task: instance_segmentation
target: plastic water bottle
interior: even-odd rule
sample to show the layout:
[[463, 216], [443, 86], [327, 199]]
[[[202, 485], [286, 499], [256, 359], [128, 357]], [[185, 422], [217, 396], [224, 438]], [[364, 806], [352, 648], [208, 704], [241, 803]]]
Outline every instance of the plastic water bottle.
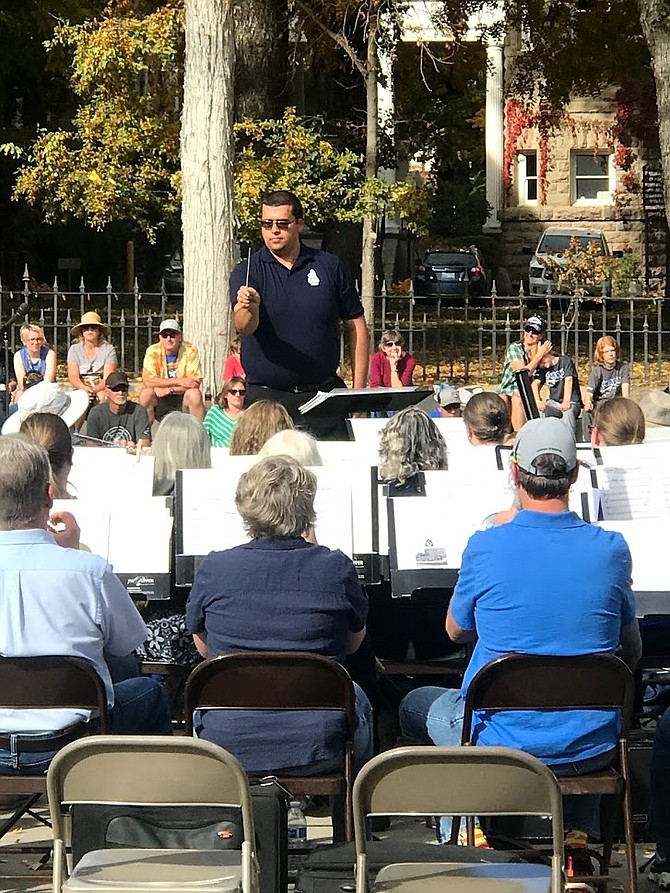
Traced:
[[288, 833], [288, 844], [289, 848], [300, 848], [305, 847], [307, 836], [307, 826], [306, 819], [299, 800], [294, 799], [290, 801], [289, 810], [287, 815]]

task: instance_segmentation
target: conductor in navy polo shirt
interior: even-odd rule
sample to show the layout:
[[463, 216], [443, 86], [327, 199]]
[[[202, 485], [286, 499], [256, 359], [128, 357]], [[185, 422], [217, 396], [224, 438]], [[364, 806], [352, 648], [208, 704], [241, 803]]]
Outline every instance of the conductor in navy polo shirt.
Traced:
[[367, 383], [369, 352], [369, 335], [362, 304], [351, 277], [337, 257], [327, 252], [308, 248], [299, 238], [304, 225], [302, 204], [292, 192], [280, 190], [267, 195], [262, 204], [261, 225], [264, 246], [235, 268], [230, 276], [230, 289], [236, 329], [241, 335], [241, 361], [247, 376], [246, 406], [261, 399], [274, 400], [284, 405], [296, 423], [320, 438], [347, 439], [343, 418], [310, 419], [309, 415], [302, 416], [297, 408], [318, 393], [346, 386], [337, 373], [339, 361], [338, 320], [342, 320], [349, 336], [354, 388], [364, 388]]

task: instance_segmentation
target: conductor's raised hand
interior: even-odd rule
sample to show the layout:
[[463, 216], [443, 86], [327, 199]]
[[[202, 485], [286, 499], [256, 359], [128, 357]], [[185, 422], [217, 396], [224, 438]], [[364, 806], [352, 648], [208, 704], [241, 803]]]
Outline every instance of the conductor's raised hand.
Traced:
[[260, 296], [257, 290], [251, 286], [244, 285], [239, 287], [237, 294], [237, 306], [249, 311], [252, 312], [260, 306]]

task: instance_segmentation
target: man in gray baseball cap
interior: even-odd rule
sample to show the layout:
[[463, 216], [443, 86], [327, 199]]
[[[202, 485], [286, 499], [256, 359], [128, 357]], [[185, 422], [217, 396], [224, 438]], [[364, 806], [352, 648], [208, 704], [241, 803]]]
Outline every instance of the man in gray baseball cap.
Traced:
[[[414, 742], [454, 745], [460, 743], [464, 699], [473, 676], [488, 662], [508, 653], [543, 655], [579, 655], [598, 652], [617, 653], [633, 668], [642, 652], [631, 584], [631, 556], [623, 536], [586, 522], [568, 508], [568, 493], [578, 474], [577, 454], [573, 433], [560, 419], [546, 418], [529, 421], [518, 433], [512, 455], [511, 470], [521, 510], [507, 523], [473, 534], [463, 554], [458, 582], [447, 611], [446, 630], [454, 642], [476, 642], [460, 691], [430, 687], [413, 690], [400, 705], [402, 736]], [[480, 715], [476, 725], [476, 744], [510, 746], [530, 752], [549, 765], [557, 775], [581, 774], [603, 768], [616, 758], [618, 719], [615, 712], [562, 711], [559, 722], [551, 712], [503, 712]], [[580, 796], [564, 801], [565, 829], [575, 832], [571, 839], [586, 843], [587, 835], [598, 835], [598, 799]], [[588, 865], [579, 863], [576, 874], [588, 873]], [[569, 859], [580, 860], [577, 850]]]

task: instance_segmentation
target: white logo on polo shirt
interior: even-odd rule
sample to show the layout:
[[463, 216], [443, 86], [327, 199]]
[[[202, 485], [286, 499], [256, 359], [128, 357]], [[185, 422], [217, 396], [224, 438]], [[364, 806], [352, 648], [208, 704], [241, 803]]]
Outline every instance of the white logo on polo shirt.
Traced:
[[307, 276], [307, 281], [310, 286], [317, 286], [320, 284], [320, 280], [315, 270], [311, 268]]

